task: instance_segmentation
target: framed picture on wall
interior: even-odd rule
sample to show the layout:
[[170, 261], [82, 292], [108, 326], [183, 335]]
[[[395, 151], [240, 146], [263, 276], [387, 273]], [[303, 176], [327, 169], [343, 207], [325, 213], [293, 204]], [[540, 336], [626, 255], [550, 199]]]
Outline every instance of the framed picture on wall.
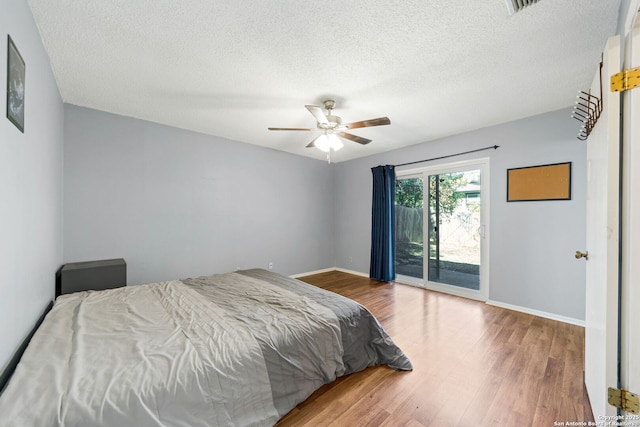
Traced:
[[20, 131], [24, 133], [24, 129], [25, 111], [24, 107], [25, 95], [25, 63], [23, 59], [10, 36], [8, 36], [7, 61], [7, 92], [6, 105], [7, 117]]

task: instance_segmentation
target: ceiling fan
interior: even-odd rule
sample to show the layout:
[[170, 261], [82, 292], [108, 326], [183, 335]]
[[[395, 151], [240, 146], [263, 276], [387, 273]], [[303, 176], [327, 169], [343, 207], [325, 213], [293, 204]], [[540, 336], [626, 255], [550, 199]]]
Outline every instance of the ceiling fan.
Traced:
[[334, 100], [328, 99], [323, 101], [323, 105], [328, 114], [325, 114], [320, 106], [310, 105], [304, 105], [315, 118], [317, 122], [316, 128], [275, 128], [271, 127], [267, 130], [278, 131], [322, 131], [323, 133], [306, 146], [308, 148], [315, 147], [325, 152], [329, 152], [332, 149], [336, 151], [343, 147], [342, 138], [364, 145], [372, 141], [371, 140], [345, 132], [345, 130], [384, 125], [389, 125], [390, 121], [388, 117], [384, 117], [361, 121], [343, 124], [341, 118], [332, 114], [335, 104]]

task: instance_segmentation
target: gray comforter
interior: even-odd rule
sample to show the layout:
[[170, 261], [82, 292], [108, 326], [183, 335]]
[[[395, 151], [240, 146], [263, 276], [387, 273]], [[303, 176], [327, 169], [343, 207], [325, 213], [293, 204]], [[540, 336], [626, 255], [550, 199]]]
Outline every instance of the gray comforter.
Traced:
[[397, 370], [411, 370], [411, 364], [399, 348], [395, 346], [374, 317], [362, 306], [346, 298], [298, 281], [263, 270], [246, 271], [95, 292], [81, 292], [60, 297], [32, 340], [0, 400], [0, 426], [228, 426], [271, 425], [322, 385], [344, 375], [378, 364], [386, 364]]

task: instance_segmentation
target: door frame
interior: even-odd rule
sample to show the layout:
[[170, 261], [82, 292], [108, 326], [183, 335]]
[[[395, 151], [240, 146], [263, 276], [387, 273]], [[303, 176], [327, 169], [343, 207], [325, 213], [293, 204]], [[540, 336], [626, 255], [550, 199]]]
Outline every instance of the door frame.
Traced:
[[[640, 334], [637, 327], [640, 321], [640, 313], [638, 309], [640, 305], [640, 267], [636, 261], [640, 255], [640, 222], [636, 219], [640, 208], [640, 197], [637, 193], [638, 173], [637, 168], [640, 163], [640, 121], [636, 119], [640, 110], [640, 88], [622, 92], [622, 132], [623, 136], [622, 147], [622, 191], [621, 228], [622, 232], [621, 261], [621, 280], [620, 361], [620, 376], [618, 386], [637, 394], [640, 390], [640, 370], [638, 362], [640, 355]], [[640, 16], [637, 12], [640, 4], [638, 0], [630, 12], [631, 20], [630, 25], [631, 29], [625, 38], [623, 57], [623, 69], [632, 69], [640, 66]], [[637, 420], [637, 415], [632, 418], [624, 418]]]
[[[400, 275], [396, 277], [396, 282], [407, 284], [427, 289], [486, 302], [489, 295], [489, 271], [490, 261], [489, 257], [490, 235], [490, 157], [480, 158], [402, 170], [396, 170], [397, 179], [401, 179], [422, 177], [424, 183], [428, 183], [428, 176], [433, 175], [460, 172], [479, 169], [481, 173], [480, 193], [481, 203], [480, 217], [481, 219], [480, 290], [475, 290], [428, 281], [428, 256], [423, 263], [423, 279]], [[428, 209], [423, 208], [423, 240], [426, 247], [428, 244], [428, 231], [427, 222]]]

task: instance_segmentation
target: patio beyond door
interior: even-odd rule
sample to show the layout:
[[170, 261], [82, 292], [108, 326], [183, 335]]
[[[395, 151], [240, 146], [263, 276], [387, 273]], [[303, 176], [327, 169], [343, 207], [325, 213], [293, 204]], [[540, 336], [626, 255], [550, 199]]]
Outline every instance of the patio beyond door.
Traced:
[[397, 171], [396, 188], [396, 269], [398, 281], [449, 293], [484, 300], [488, 294], [483, 278], [487, 277], [484, 256], [488, 243], [485, 226], [488, 209], [483, 202], [489, 200], [484, 191], [488, 187], [484, 181], [488, 181], [488, 158], [481, 161], [464, 162], [413, 171]]
[[480, 182], [480, 170], [429, 175], [428, 208], [428, 230], [429, 240], [428, 281], [477, 290], [479, 290], [480, 276], [481, 223], [480, 218], [481, 199]]

